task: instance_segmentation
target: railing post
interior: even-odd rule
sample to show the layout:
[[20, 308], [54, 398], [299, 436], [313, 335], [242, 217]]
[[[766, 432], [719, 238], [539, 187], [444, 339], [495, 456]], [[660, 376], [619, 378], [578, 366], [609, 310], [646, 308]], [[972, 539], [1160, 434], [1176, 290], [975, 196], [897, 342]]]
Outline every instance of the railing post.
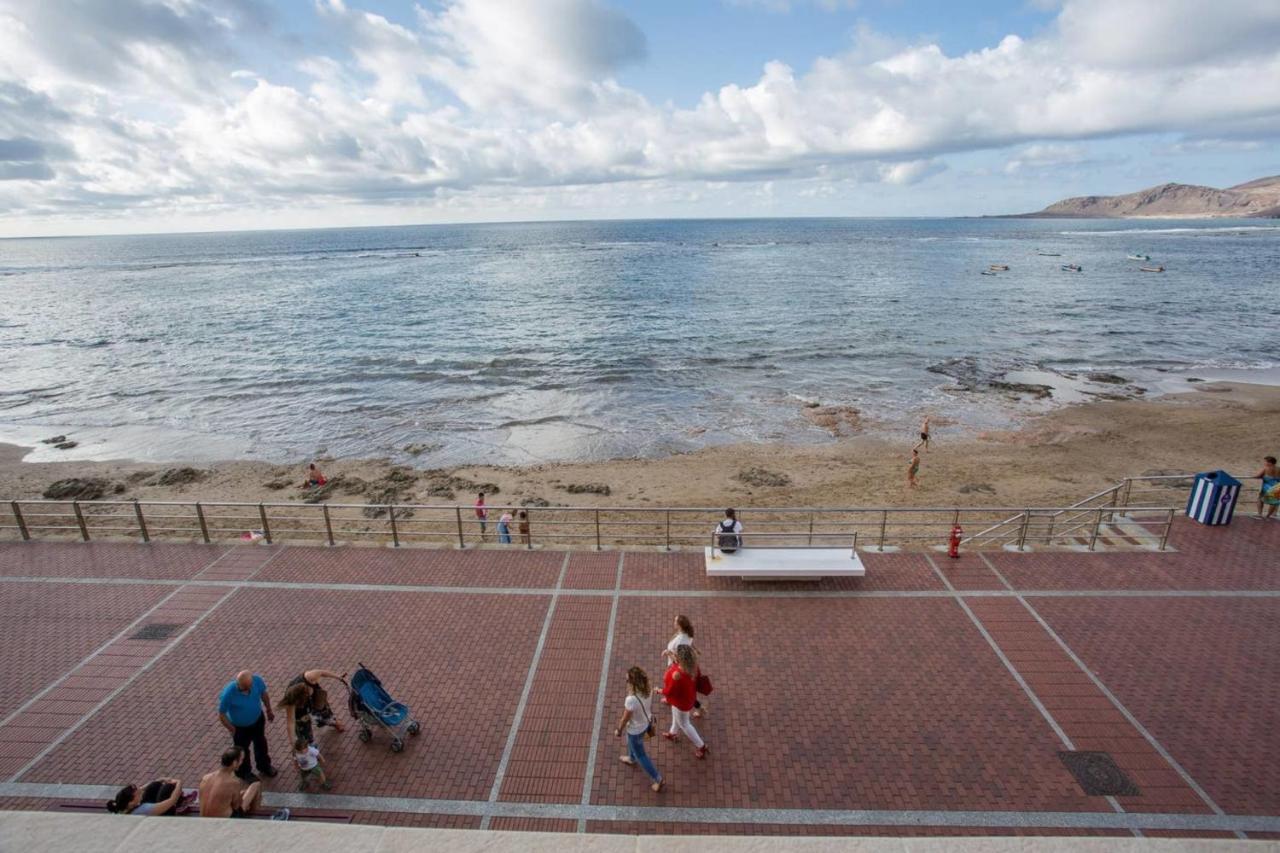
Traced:
[[669, 552], [671, 549], [671, 514], [669, 509], [665, 511], [665, 550]]
[[458, 540], [458, 545], [460, 549], [465, 549], [465, 544], [463, 526], [460, 506], [455, 506], [456, 521], [456, 525]]
[[1030, 510], [1024, 510], [1022, 514], [1023, 518], [1019, 533], [1017, 547], [1019, 551], [1025, 550], [1026, 536], [1030, 519]]
[[526, 523], [529, 525], [529, 532], [526, 538], [526, 542], [527, 550], [532, 550], [532, 523], [533, 512], [531, 509], [527, 509]]
[[321, 504], [327, 537], [329, 547], [334, 547], [335, 542], [333, 533], [329, 508], [327, 504]]
[[1127, 509], [1130, 503], [1132, 486], [1133, 481], [1132, 478], [1126, 477], [1123, 482], [1124, 484], [1124, 496], [1122, 506]]
[[812, 512], [809, 513], [808, 538], [808, 545], [812, 546], [813, 542], [814, 516]]
[[1048, 516], [1048, 527], [1046, 533], [1046, 540], [1045, 538], [1046, 545], [1052, 545], [1053, 533], [1057, 513], [1050, 513]]
[[140, 504], [136, 497], [133, 501], [135, 511], [135, 515], [138, 523], [143, 542], [148, 544], [150, 540], [148, 531]]
[[600, 512], [598, 508], [594, 512], [596, 548], [597, 551], [601, 550]]
[[1175, 513], [1174, 509], [1170, 508], [1167, 512], [1167, 516], [1165, 528], [1161, 540], [1159, 548], [1162, 551], [1166, 550], [1167, 543], [1169, 538]]
[[882, 515], [879, 533], [879, 537], [878, 552], [884, 552], [886, 534], [887, 518], [887, 510], [882, 510], [881, 515]]
[[86, 523], [82, 512], [80, 508], [78, 499], [72, 502], [75, 517], [81, 532], [83, 540], [87, 542], [90, 538]]
[[398, 532], [393, 504], [386, 504], [393, 540], [393, 547], [399, 547], [400, 543], [399, 544]]
[[264, 504], [260, 502], [258, 505], [263, 532], [267, 544], [272, 544], [272, 538], [267, 515]]
[[15, 500], [11, 502], [11, 508], [21, 535], [24, 541], [29, 541], [31, 537], [20, 509], [19, 502]]
[[1103, 521], [1103, 508], [1097, 508], [1095, 523], [1089, 545], [1089, 550], [1094, 551]]
[[195, 504], [195, 508], [198, 521], [205, 544], [210, 544], [211, 541], [206, 521], [201, 504], [198, 500]]

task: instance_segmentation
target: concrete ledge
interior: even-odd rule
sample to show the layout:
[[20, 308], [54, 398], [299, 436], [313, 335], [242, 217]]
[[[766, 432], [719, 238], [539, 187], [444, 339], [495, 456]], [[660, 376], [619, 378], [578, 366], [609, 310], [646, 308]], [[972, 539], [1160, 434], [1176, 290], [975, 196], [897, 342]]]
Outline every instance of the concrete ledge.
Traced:
[[203, 819], [168, 819], [14, 811], [0, 813], [0, 853], [133, 853], [137, 851], [220, 853], [229, 850], [269, 850], [275, 853], [401, 853], [441, 850], [450, 853], [526, 853], [705, 853], [710, 850], [732, 853], [837, 853], [1023, 853], [1040, 850], [1049, 853], [1101, 853], [1105, 851], [1144, 853], [1206, 853], [1241, 850], [1279, 850], [1280, 843], [1265, 841], [1058, 838], [1015, 838], [964, 837], [942, 838], [824, 838], [704, 836], [645, 836], [427, 829]]

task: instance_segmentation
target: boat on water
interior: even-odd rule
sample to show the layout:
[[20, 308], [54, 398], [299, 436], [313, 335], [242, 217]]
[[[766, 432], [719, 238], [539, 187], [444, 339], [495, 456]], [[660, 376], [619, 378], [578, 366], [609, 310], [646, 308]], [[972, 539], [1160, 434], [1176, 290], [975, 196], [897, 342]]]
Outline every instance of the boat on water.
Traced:
[[988, 269], [995, 272], [1003, 271], [1007, 271], [1011, 268], [1006, 264], [991, 264]]
[[1061, 270], [1071, 272], [1082, 272], [1083, 270], [1082, 266], [1075, 264], [1061, 264]]
[[1138, 254], [1136, 253], [1127, 255], [1127, 260], [1146, 261], [1151, 261], [1151, 256], [1144, 254]]
[[996, 272], [989, 270], [982, 270], [979, 274], [986, 276], [995, 276]]
[[1053, 257], [1061, 257], [1061, 253], [1049, 252], [1037, 250], [1036, 254], [1040, 256]]
[[1141, 272], [1161, 273], [1165, 271], [1165, 266], [1144, 266], [1139, 268]]

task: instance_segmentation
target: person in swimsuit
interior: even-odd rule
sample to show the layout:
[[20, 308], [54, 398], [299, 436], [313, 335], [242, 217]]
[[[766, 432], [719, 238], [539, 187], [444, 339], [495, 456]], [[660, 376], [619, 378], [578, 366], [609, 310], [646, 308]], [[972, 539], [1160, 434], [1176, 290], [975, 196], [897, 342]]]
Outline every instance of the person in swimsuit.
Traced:
[[521, 508], [518, 513], [518, 528], [521, 539], [521, 545], [530, 546], [530, 526], [527, 511]]
[[919, 485], [917, 477], [920, 465], [919, 451], [913, 447], [911, 459], [907, 472], [907, 483], [909, 488], [914, 489]]
[[1275, 456], [1268, 456], [1263, 459], [1265, 464], [1255, 476], [1262, 480], [1258, 500], [1258, 518], [1264, 518], [1263, 510], [1264, 504], [1268, 507], [1265, 518], [1275, 518], [1277, 511], [1280, 506], [1280, 471], [1277, 467], [1277, 460]]
[[914, 449], [919, 449], [923, 447], [927, 451], [930, 439], [930, 416], [926, 415], [923, 419], [921, 426], [920, 436], [920, 440], [917, 444]]
[[308, 467], [307, 478], [305, 485], [306, 488], [317, 488], [325, 485], [327, 481], [322, 472], [315, 463], [310, 463]]
[[[262, 786], [260, 780], [249, 784], [237, 776], [235, 771], [243, 758], [243, 748], [234, 746], [222, 752], [219, 769], [202, 777], [199, 787], [200, 817], [243, 818], [252, 816], [260, 804], [262, 796]], [[288, 809], [281, 809], [272, 819], [287, 820], [289, 815]]]
[[320, 728], [331, 726], [341, 733], [346, 729], [337, 721], [329, 704], [327, 693], [318, 681], [322, 678], [341, 679], [339, 675], [327, 670], [315, 669], [305, 671], [290, 681], [277, 707], [285, 712], [286, 730], [291, 741], [302, 737], [310, 744], [315, 742], [313, 726]]

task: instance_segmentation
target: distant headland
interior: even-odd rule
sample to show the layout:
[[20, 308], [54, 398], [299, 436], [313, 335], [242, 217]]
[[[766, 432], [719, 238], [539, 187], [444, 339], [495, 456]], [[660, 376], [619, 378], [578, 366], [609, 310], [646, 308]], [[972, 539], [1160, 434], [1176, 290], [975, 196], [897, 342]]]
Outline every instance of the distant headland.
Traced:
[[1084, 196], [1063, 199], [1037, 212], [1014, 215], [1030, 218], [1280, 218], [1280, 176], [1272, 176], [1222, 189], [1204, 186], [1175, 183], [1167, 183], [1128, 194], [1111, 196]]

